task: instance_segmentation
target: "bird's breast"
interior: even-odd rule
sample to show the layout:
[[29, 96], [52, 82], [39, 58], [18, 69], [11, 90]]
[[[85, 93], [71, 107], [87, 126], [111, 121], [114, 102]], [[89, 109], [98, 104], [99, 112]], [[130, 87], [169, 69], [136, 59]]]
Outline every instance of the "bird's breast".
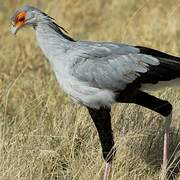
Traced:
[[88, 84], [88, 82], [85, 82], [81, 81], [67, 73], [68, 74], [63, 74], [62, 72], [56, 71], [55, 70], [56, 77], [60, 85], [64, 91], [65, 92], [72, 97], [72, 99], [79, 103], [89, 107], [98, 109], [103, 106], [111, 106], [115, 101], [115, 96], [114, 92], [111, 91], [106, 89], [101, 89], [93, 87]]
[[96, 87], [92, 87], [92, 86], [89, 82], [83, 81], [73, 76], [71, 72], [72, 72], [73, 64], [75, 60], [75, 54], [74, 56], [73, 52], [76, 54], [76, 51], [71, 52], [70, 53], [71, 45], [68, 43], [62, 42], [59, 38], [55, 33], [51, 31], [39, 26], [36, 30], [36, 34], [38, 42], [43, 52], [48, 59], [55, 73], [56, 77], [57, 80], [62, 89], [76, 101], [84, 105], [89, 107], [98, 109], [102, 106], [111, 106], [111, 104], [115, 102], [115, 95], [111, 90], [105, 89], [101, 89]]

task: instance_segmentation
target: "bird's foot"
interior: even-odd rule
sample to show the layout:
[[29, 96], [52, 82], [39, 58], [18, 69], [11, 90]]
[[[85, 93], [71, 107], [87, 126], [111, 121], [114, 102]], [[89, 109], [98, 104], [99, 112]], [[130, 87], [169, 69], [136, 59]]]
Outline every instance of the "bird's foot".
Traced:
[[103, 180], [109, 180], [111, 175], [112, 166], [112, 162], [106, 162], [104, 174], [104, 176]]

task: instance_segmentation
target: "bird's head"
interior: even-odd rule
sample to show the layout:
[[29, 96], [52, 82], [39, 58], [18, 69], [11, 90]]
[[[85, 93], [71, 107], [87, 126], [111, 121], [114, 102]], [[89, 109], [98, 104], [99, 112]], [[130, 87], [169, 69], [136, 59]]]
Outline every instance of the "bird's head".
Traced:
[[27, 26], [31, 26], [35, 29], [40, 24], [48, 24], [55, 32], [60, 34], [65, 38], [71, 41], [75, 41], [72, 38], [67, 35], [68, 33], [64, 28], [56, 24], [55, 19], [51, 17], [50, 16], [39, 9], [28, 5], [26, 5], [22, 7], [18, 9], [17, 9], [13, 16], [11, 18], [11, 33], [15, 35], [18, 31], [20, 29], [23, 27]]
[[27, 26], [31, 26], [35, 28], [39, 22], [41, 22], [43, 20], [47, 20], [48, 18], [47, 14], [44, 13], [40, 10], [34, 7], [27, 5], [26, 5], [22, 7], [16, 10], [16, 11], [12, 17], [11, 20], [11, 33], [15, 35], [20, 28]]

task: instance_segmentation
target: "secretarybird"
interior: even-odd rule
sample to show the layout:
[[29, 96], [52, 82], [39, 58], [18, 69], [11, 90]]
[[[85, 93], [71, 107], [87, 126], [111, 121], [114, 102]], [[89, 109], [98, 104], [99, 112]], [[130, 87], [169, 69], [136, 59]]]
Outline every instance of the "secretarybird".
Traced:
[[17, 9], [12, 18], [11, 30], [14, 35], [20, 29], [25, 26], [31, 26], [35, 31], [37, 40], [40, 47], [52, 66], [58, 82], [65, 92], [70, 95], [73, 100], [87, 107], [90, 115], [97, 129], [101, 143], [103, 155], [106, 162], [106, 165], [104, 175], [104, 180], [109, 179], [113, 158], [115, 154], [113, 135], [111, 125], [111, 115], [110, 117], [111, 105], [114, 103], [133, 103], [147, 108], [156, 112], [165, 117], [164, 149], [163, 154], [163, 169], [166, 170], [168, 159], [168, 144], [169, 132], [172, 115], [172, 105], [167, 101], [159, 99], [147, 93], [146, 90], [151, 90], [173, 85], [177, 85], [180, 77], [180, 58], [149, 48], [124, 44], [105, 42], [76, 41], [67, 35], [64, 29], [60, 26], [56, 24], [54, 19], [42, 11], [34, 7], [26, 5], [21, 8]]

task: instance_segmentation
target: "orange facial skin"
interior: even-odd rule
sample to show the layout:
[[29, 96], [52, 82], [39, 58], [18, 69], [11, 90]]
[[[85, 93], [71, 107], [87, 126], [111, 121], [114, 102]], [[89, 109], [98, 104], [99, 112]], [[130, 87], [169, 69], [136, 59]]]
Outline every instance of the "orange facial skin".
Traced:
[[21, 11], [23, 12], [18, 13], [16, 17], [15, 22], [16, 27], [20, 27], [25, 24], [25, 22], [27, 14], [25, 11]]

